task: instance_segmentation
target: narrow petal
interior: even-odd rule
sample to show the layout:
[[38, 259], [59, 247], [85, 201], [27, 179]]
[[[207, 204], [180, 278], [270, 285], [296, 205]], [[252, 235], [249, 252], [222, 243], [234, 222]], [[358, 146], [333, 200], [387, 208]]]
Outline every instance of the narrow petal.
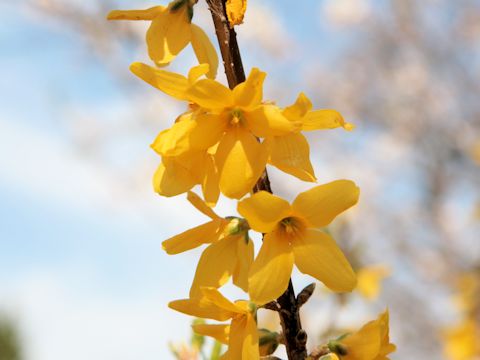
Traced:
[[253, 108], [261, 104], [263, 97], [263, 83], [267, 73], [261, 71], [257, 68], [252, 68], [251, 72], [245, 82], [238, 84], [233, 90], [233, 94], [235, 101], [235, 105], [241, 107], [245, 109], [249, 109], [253, 110]]
[[301, 237], [295, 238], [292, 244], [295, 257], [295, 264], [301, 272], [312, 276], [322, 282], [329, 288], [334, 291], [341, 292], [350, 292], [356, 287], [356, 276], [348, 261], [333, 239], [328, 235], [322, 232], [312, 229], [307, 229], [305, 234]]
[[231, 318], [236, 315], [236, 313], [219, 308], [218, 306], [208, 299], [204, 297], [201, 298], [176, 300], [169, 303], [168, 306], [172, 309], [189, 315], [198, 317], [211, 319], [219, 321], [224, 321]]
[[258, 305], [262, 305], [277, 298], [287, 289], [293, 267], [294, 259], [293, 252], [287, 239], [280, 237], [277, 232], [265, 234], [263, 243], [259, 253], [252, 266], [249, 278], [249, 292], [251, 301]]
[[252, 134], [242, 129], [231, 129], [226, 132], [219, 145], [216, 154], [216, 162], [219, 169], [220, 177], [219, 185], [222, 193], [228, 197], [238, 199], [242, 197], [251, 190], [264, 170], [267, 161], [268, 153], [267, 148], [258, 142]]
[[309, 222], [311, 226], [318, 227], [325, 227], [339, 214], [356, 204], [358, 201], [360, 191], [353, 181], [345, 180], [338, 180], [326, 184], [317, 186], [309, 190], [299, 194], [292, 204], [294, 211], [300, 214]]
[[266, 140], [267, 145], [270, 151], [270, 158], [269, 163], [277, 168], [302, 180], [312, 182], [316, 181], [314, 170], [310, 161], [310, 151], [308, 142], [302, 134], [298, 133], [292, 133], [287, 135], [278, 137], [273, 137]]
[[281, 109], [274, 105], [262, 105], [249, 112], [245, 112], [245, 119], [247, 123], [247, 127], [257, 136], [260, 137], [281, 136], [300, 130], [300, 123], [290, 121], [282, 114]]
[[242, 352], [242, 358], [245, 359], [257, 360], [260, 358], [259, 351], [259, 340], [258, 333], [257, 324], [254, 318], [250, 313], [246, 317], [246, 323], [244, 333], [244, 340]]
[[149, 84], [170, 96], [180, 100], [186, 100], [185, 93], [189, 85], [187, 78], [179, 74], [155, 68], [140, 62], [135, 62], [130, 66], [130, 70], [137, 76]]
[[216, 81], [209, 79], [203, 79], [196, 82], [188, 89], [187, 94], [188, 99], [203, 108], [208, 109], [221, 109], [233, 105], [233, 96], [231, 90]]
[[197, 194], [191, 191], [190, 190], [187, 194], [187, 199], [194, 207], [205, 215], [211, 218], [212, 220], [220, 218], [212, 209], [212, 208], [207, 205]]
[[341, 342], [347, 349], [347, 353], [346, 360], [366, 360], [377, 359], [379, 354], [381, 345], [380, 330], [376, 321], [371, 321], [363, 326], [359, 331], [342, 339]]
[[220, 218], [219, 220], [214, 220], [188, 230], [169, 239], [162, 242], [162, 247], [169, 255], [180, 253], [197, 247], [203, 244], [214, 242], [220, 237], [223, 223]]
[[190, 298], [200, 297], [203, 294], [200, 287], [211, 287], [218, 288], [224, 285], [232, 275], [236, 263], [237, 247], [237, 242], [229, 236], [219, 241], [213, 243], [206, 248], [203, 252], [198, 263], [194, 279], [189, 294]]
[[332, 129], [336, 128], [341, 127], [348, 131], [353, 130], [354, 126], [350, 123], [346, 123], [342, 115], [338, 112], [334, 110], [314, 110], [316, 111], [311, 111], [306, 114], [302, 121], [302, 130], [307, 131], [326, 129]]
[[166, 8], [162, 6], [157, 6], [142, 10], [114, 10], [110, 12], [107, 16], [107, 20], [152, 20], [160, 14], [166, 11]]
[[289, 216], [292, 213], [290, 204], [285, 200], [266, 191], [259, 191], [250, 197], [238, 202], [237, 211], [246, 219], [253, 230], [264, 233], [268, 233], [274, 230], [278, 223], [283, 219]]
[[233, 283], [240, 288], [246, 292], [248, 292], [248, 278], [249, 272], [254, 260], [254, 246], [253, 241], [246, 236], [240, 236], [240, 239], [237, 239], [237, 253], [236, 258], [237, 260], [233, 274]]
[[211, 79], [215, 79], [217, 72], [219, 62], [217, 53], [214, 46], [205, 32], [201, 28], [194, 24], [191, 24], [191, 43], [196, 56], [200, 64], [209, 64], [209, 70], [206, 76]]
[[228, 360], [258, 360], [259, 358], [258, 333], [256, 323], [253, 317], [248, 314], [248, 315], [232, 319], [230, 330], [228, 348]]
[[231, 29], [233, 26], [238, 25], [243, 23], [243, 19], [246, 11], [247, 4], [247, 0], [227, 0], [226, 5], [226, 9], [227, 15]]
[[283, 110], [283, 115], [292, 121], [303, 121], [303, 117], [311, 110], [312, 104], [309, 98], [302, 92], [298, 96], [295, 103], [288, 107]]
[[228, 340], [230, 331], [230, 325], [226, 324], [193, 324], [192, 327], [194, 332], [200, 335], [207, 336], [211, 337], [224, 344], [228, 344]]
[[205, 162], [205, 172], [204, 177], [202, 183], [202, 189], [203, 195], [208, 206], [215, 206], [219, 198], [220, 193], [219, 184], [219, 173], [215, 163], [214, 157], [208, 153]]
[[153, 19], [152, 23], [147, 32], [146, 39], [148, 47], [148, 52], [151, 59], [158, 65], [165, 65], [172, 61], [186, 46], [191, 40], [190, 22], [187, 13], [187, 6], [184, 6], [176, 11], [166, 11], [161, 13]]
[[188, 170], [174, 159], [164, 158], [162, 162], [157, 169], [153, 178], [153, 186], [155, 192], [163, 196], [170, 197], [178, 195], [188, 191], [197, 183], [197, 181]]
[[201, 289], [205, 298], [206, 298], [214, 304], [219, 308], [227, 311], [240, 314], [244, 313], [243, 309], [237, 306], [221, 294], [217, 289], [209, 287], [205, 287]]
[[198, 65], [193, 67], [189, 70], [188, 76], [188, 80], [190, 84], [193, 84], [196, 80], [197, 82], [198, 78], [208, 73], [210, 69], [210, 67], [208, 63], [202, 63]]

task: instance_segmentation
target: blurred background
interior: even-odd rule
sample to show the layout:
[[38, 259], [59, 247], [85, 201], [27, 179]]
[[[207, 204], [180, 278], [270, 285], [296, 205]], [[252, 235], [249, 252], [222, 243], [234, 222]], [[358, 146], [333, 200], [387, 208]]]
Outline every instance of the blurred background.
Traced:
[[[148, 62], [144, 37], [148, 22], [107, 22], [104, 17], [110, 9], [147, 8], [158, 3], [141, 0], [2, 0], [0, 8], [0, 360], [74, 360], [173, 359], [167, 345], [189, 340], [191, 319], [166, 308], [168, 301], [187, 296], [199, 250], [169, 258], [161, 249], [160, 241], [206, 220], [187, 204], [184, 196], [167, 199], [154, 195], [150, 181], [159, 159], [148, 147], [159, 131], [168, 127], [185, 107], [135, 78], [127, 68], [132, 61]], [[267, 72], [265, 98], [285, 107], [294, 101], [299, 91], [304, 91], [318, 108], [335, 108], [357, 127], [352, 133], [339, 130], [309, 133], [312, 160], [320, 183], [344, 177], [356, 181], [362, 190], [359, 206], [338, 218], [330, 230], [359, 271], [373, 264], [384, 269], [373, 276], [380, 290], [379, 296], [356, 293], [336, 297], [321, 289], [303, 309], [304, 322], [310, 334], [309, 346], [318, 345], [336, 331], [358, 327], [388, 307], [391, 315], [391, 336], [398, 349], [391, 359], [480, 359], [479, 349], [468, 352], [468, 342], [459, 330], [467, 321], [480, 329], [480, 0], [387, 0], [307, 0], [299, 1], [250, 0], [244, 25], [236, 28], [245, 68], [258, 67]], [[289, 199], [310, 186], [269, 168], [274, 192]], [[193, 20], [207, 31], [216, 45], [210, 16], [203, 1], [199, 1]], [[195, 61], [190, 48], [182, 53], [169, 69], [185, 74]], [[234, 202], [224, 201], [219, 204], [220, 215], [234, 215]], [[312, 281], [304, 276], [294, 276], [296, 290]], [[265, 323], [273, 328], [279, 325], [265, 314]]]

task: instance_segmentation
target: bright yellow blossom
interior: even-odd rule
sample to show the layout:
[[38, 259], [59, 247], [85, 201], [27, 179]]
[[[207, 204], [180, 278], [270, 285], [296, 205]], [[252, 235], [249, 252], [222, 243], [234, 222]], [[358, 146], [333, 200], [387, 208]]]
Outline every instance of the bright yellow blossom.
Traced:
[[197, 326], [195, 330], [205, 335], [212, 336], [220, 341], [225, 342], [228, 336], [228, 348], [227, 353], [223, 355], [223, 359], [228, 360], [256, 360], [260, 359], [259, 350], [258, 332], [255, 317], [255, 305], [247, 301], [241, 300], [232, 303], [215, 289], [202, 287], [202, 293], [199, 297], [174, 301], [169, 303], [170, 308], [189, 315], [221, 321], [231, 320], [230, 324], [210, 325]]
[[186, 119], [177, 122], [168, 130], [161, 133], [151, 146], [162, 156], [177, 156], [207, 149], [216, 146], [215, 163], [218, 170], [220, 191], [228, 197], [239, 199], [251, 190], [264, 170], [269, 155], [267, 146], [255, 139], [288, 134], [296, 130], [300, 125], [285, 118], [279, 108], [275, 105], [262, 103], [263, 93], [263, 82], [266, 74], [255, 68], [251, 72], [246, 81], [238, 85], [232, 90], [213, 80], [203, 79], [192, 82], [180, 75], [151, 67], [144, 64], [136, 63], [131, 66], [132, 72], [153, 86], [174, 97], [194, 104], [195, 110], [185, 115]]
[[231, 29], [234, 25], [238, 25], [242, 23], [243, 23], [244, 13], [245, 15], [247, 4], [247, 0], [227, 0], [226, 3], [226, 11], [229, 22]]
[[205, 63], [209, 64], [210, 69], [207, 75], [210, 78], [215, 78], [218, 65], [218, 57], [213, 45], [204, 31], [196, 25], [191, 23], [191, 18], [193, 14], [193, 3], [189, 0], [177, 0], [171, 2], [167, 7], [161, 6], [157, 6], [144, 10], [116, 10], [112, 11], [108, 14], [107, 19], [112, 20], [150, 20], [151, 24], [146, 35], [149, 57], [159, 66], [163, 66], [168, 65], [190, 42], [200, 64]]
[[349, 131], [353, 129], [353, 125], [345, 122], [341, 114], [334, 110], [316, 110], [312, 111], [312, 104], [310, 100], [304, 93], [300, 93], [295, 103], [282, 111], [283, 115], [289, 120], [295, 123], [300, 123], [301, 127], [297, 131], [281, 136], [276, 136], [265, 139], [265, 143], [269, 146], [270, 154], [269, 163], [283, 171], [305, 181], [316, 181], [314, 171], [310, 161], [310, 153], [308, 141], [299, 131], [310, 131], [324, 129], [331, 129], [341, 127]]
[[381, 283], [390, 273], [390, 269], [383, 265], [373, 265], [371, 266], [367, 266], [360, 268], [357, 272], [357, 285], [356, 290], [364, 297], [368, 300], [375, 300], [380, 293], [381, 289]]
[[329, 343], [329, 347], [339, 355], [341, 360], [388, 360], [387, 355], [396, 350], [396, 346], [390, 342], [389, 335], [389, 315], [388, 310], [383, 313], [375, 320], [369, 322], [356, 332], [345, 336], [338, 340]]
[[311, 275], [321, 281], [332, 290], [340, 292], [352, 291], [356, 284], [356, 276], [344, 255], [335, 242], [329, 235], [316, 229], [327, 226], [339, 214], [357, 203], [359, 195], [359, 189], [353, 182], [345, 180], [340, 180], [315, 187], [298, 195], [291, 205], [286, 200], [264, 191], [259, 192], [239, 202], [237, 210], [248, 222], [252, 229], [266, 234], [260, 251], [251, 268], [249, 278], [249, 293], [252, 300], [258, 304], [264, 304], [280, 296], [287, 288], [294, 262], [301, 272]]
[[474, 360], [480, 358], [480, 329], [476, 324], [474, 319], [467, 319], [459, 325], [445, 331], [443, 336], [445, 343], [444, 351], [448, 359], [455, 360]]
[[248, 273], [253, 261], [254, 252], [253, 243], [248, 236], [248, 226], [243, 219], [235, 218], [221, 218], [194, 193], [188, 192], [188, 199], [196, 208], [211, 219], [209, 222], [186, 231], [163, 242], [162, 247], [169, 254], [177, 254], [197, 247], [203, 244], [210, 244], [203, 252], [198, 263], [195, 276], [190, 291], [190, 297], [198, 297], [201, 286], [220, 287], [226, 283], [230, 277], [233, 277], [233, 283], [246, 291], [248, 290]]

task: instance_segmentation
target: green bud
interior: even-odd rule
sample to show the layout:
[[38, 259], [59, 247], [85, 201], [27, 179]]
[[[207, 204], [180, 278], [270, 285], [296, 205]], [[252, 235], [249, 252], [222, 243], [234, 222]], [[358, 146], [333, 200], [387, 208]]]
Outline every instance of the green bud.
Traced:
[[225, 233], [229, 235], [239, 235], [248, 231], [249, 230], [249, 226], [246, 220], [242, 218], [232, 217], [226, 217], [227, 220], [230, 220], [225, 229]]
[[330, 351], [342, 356], [344, 356], [348, 354], [347, 349], [348, 348], [336, 340], [331, 340], [327, 345]]
[[267, 356], [272, 354], [276, 350], [279, 345], [279, 337], [280, 335], [276, 332], [272, 332], [267, 329], [260, 329], [258, 330], [259, 338], [260, 356]]

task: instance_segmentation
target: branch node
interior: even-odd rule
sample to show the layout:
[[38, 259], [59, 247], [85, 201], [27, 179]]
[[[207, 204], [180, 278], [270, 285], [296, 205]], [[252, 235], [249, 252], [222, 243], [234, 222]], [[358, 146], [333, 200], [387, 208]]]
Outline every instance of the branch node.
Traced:
[[316, 284], [315, 283], [311, 283], [302, 290], [297, 297], [297, 306], [300, 307], [304, 305], [310, 298], [312, 296], [315, 289]]

